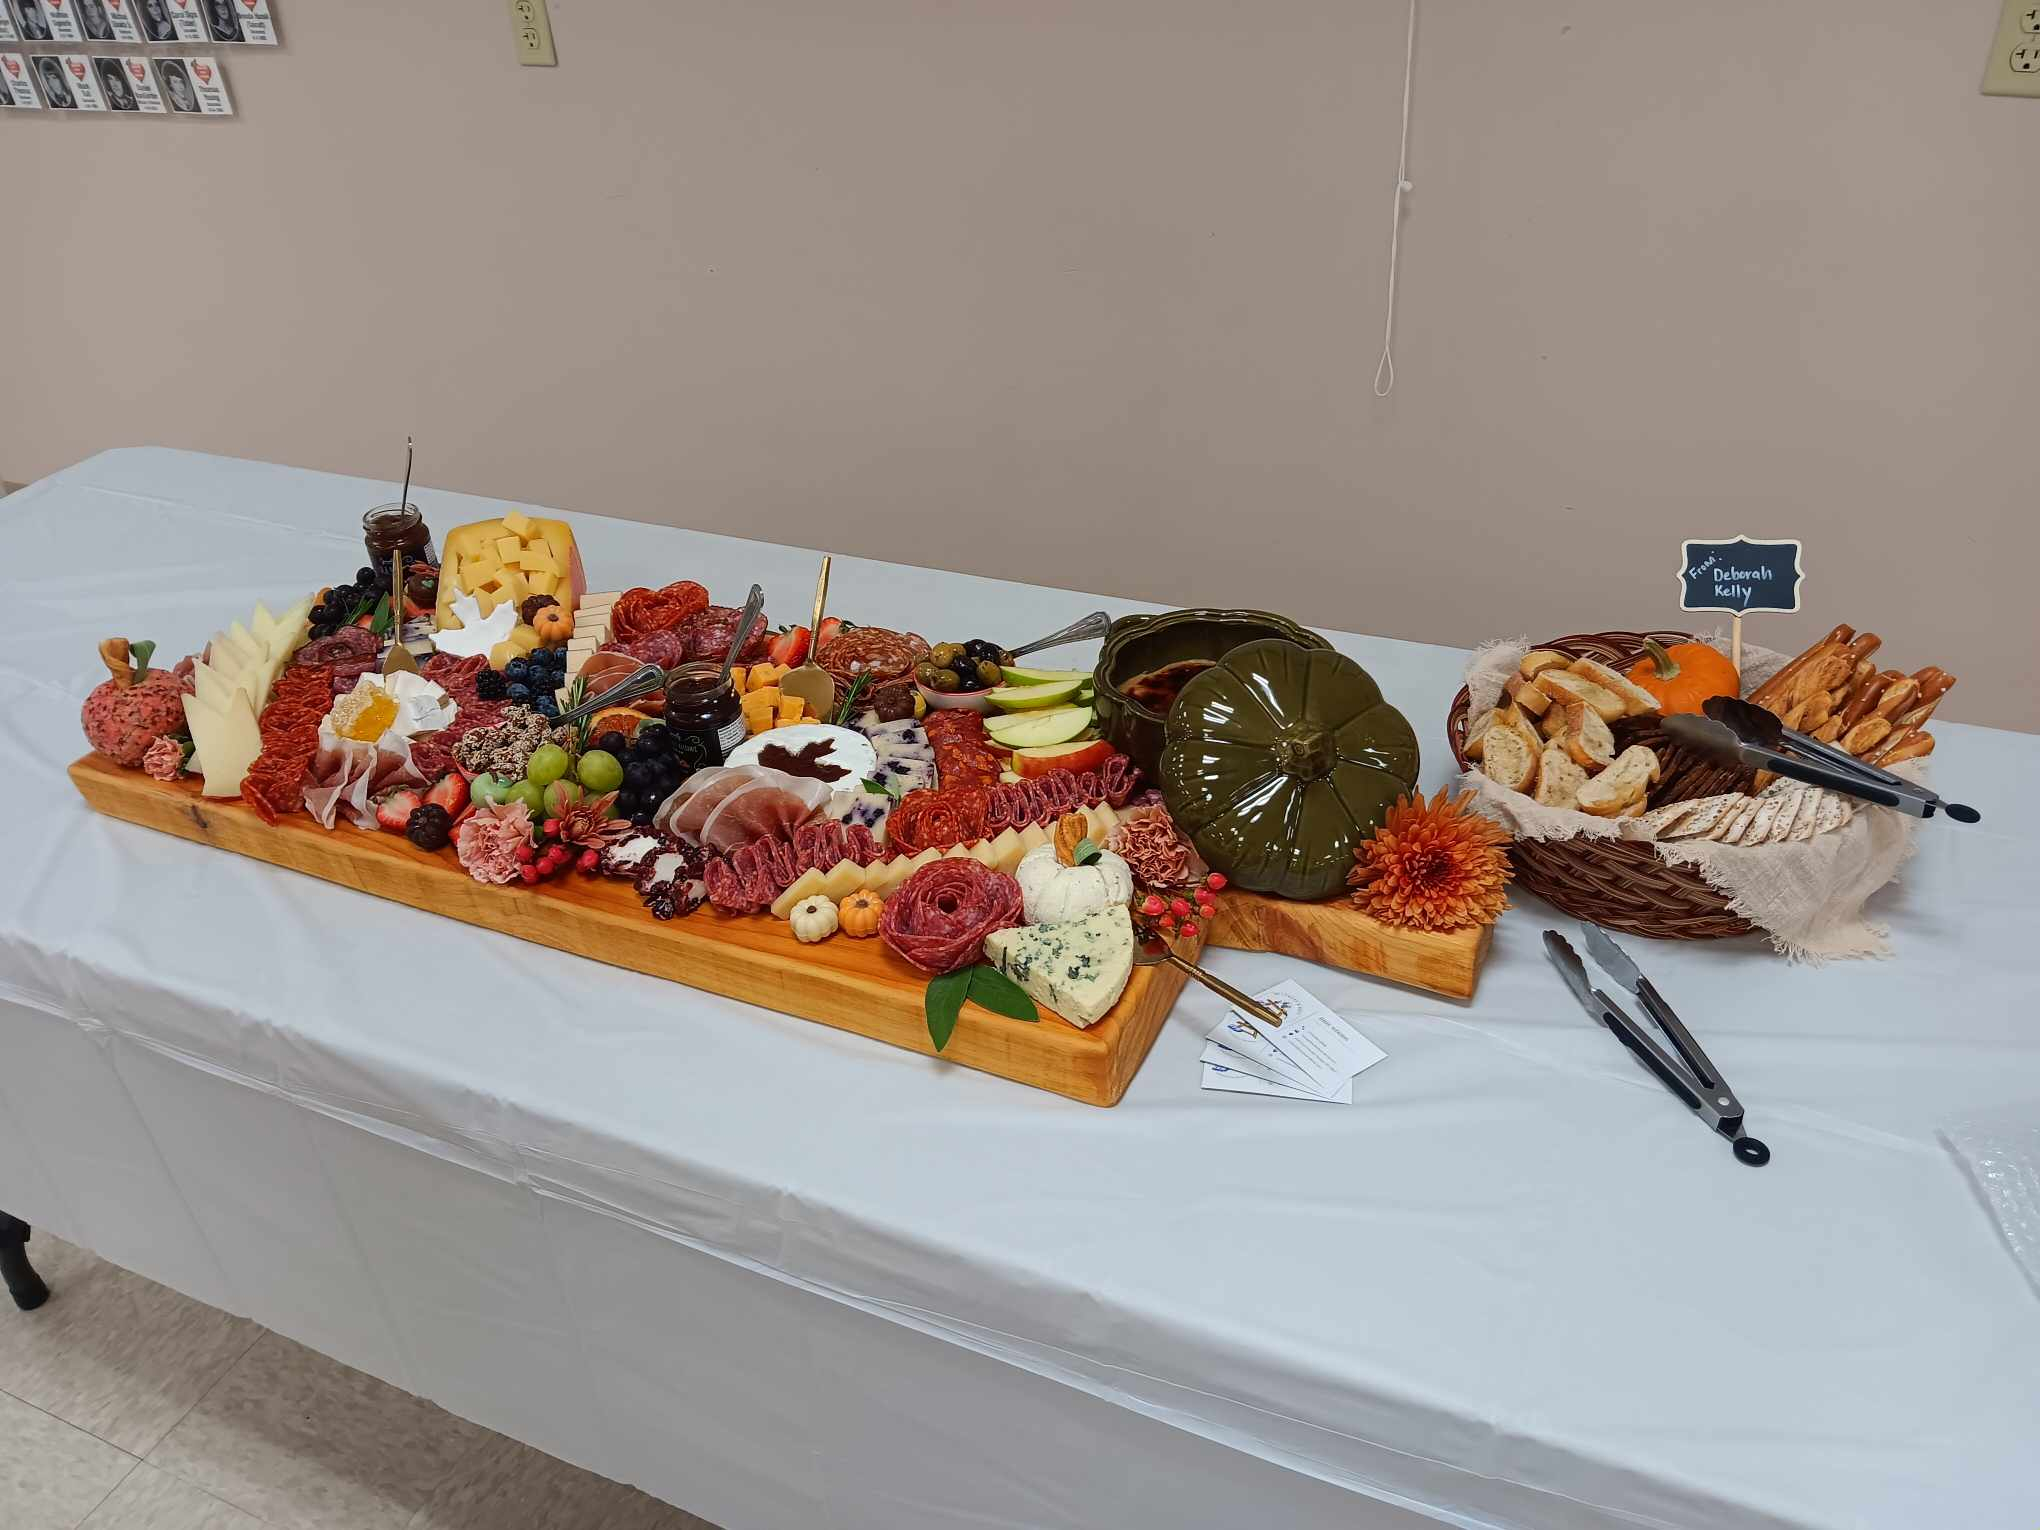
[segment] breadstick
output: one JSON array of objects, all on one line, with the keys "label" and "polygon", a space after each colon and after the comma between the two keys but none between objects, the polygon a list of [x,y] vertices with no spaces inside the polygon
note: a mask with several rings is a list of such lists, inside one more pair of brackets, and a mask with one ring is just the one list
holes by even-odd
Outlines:
[{"label": "breadstick", "polygon": [[1818,694],[1805,703],[1799,723],[1786,721],[1784,726],[1796,728],[1803,732],[1809,732],[1825,723],[1835,711],[1828,694]]},{"label": "breadstick", "polygon": [[[1788,729],[1803,731],[1818,724],[1807,722],[1805,715],[1808,709],[1808,701],[1802,700],[1791,705],[1780,716],[1781,725]],[[1824,702],[1826,698],[1824,694],[1819,699]]]},{"label": "breadstick", "polygon": [[1872,716],[1848,729],[1841,737],[1841,747],[1848,753],[1861,757],[1893,731],[1893,724],[1888,718]]},{"label": "breadstick", "polygon": [[1853,727],[1875,709],[1887,687],[1887,683],[1882,675],[1873,674],[1856,687],[1848,703],[1840,712],[1845,728]]},{"label": "breadstick", "polygon": [[1833,644],[1854,638],[1854,629],[1846,624],[1839,624],[1829,634],[1786,663],[1777,673],[1751,693],[1748,699],[1757,704],[1766,704],[1816,656]]},{"label": "breadstick", "polygon": [[1913,704],[1919,690],[1919,683],[1910,676],[1901,676],[1890,683],[1878,698],[1873,709],[1876,715],[1892,719]]},{"label": "breadstick", "polygon": [[1815,741],[1833,744],[1842,732],[1842,718],[1832,717],[1811,734]]},{"label": "breadstick", "polygon": [[1788,704],[1809,699],[1813,694],[1831,692],[1852,674],[1853,666],[1846,649],[1837,648],[1824,655],[1796,676],[1784,698]]},{"label": "breadstick", "polygon": [[1956,677],[1934,666],[1928,666],[1914,674],[1914,678],[1919,681],[1919,696],[1922,701],[1936,701],[1955,685]]},{"label": "breadstick", "polygon": [[1858,661],[1868,660],[1881,646],[1881,637],[1874,633],[1864,633],[1853,638],[1848,645],[1852,658]]},{"label": "breadstick", "polygon": [[1916,727],[1922,725],[1932,716],[1938,705],[1938,699],[1923,702],[1896,716],[1893,720],[1895,725]]},{"label": "breadstick", "polygon": [[1932,754],[1935,746],[1934,735],[1923,732],[1915,732],[1894,749],[1878,754],[1873,762],[1885,766]]}]

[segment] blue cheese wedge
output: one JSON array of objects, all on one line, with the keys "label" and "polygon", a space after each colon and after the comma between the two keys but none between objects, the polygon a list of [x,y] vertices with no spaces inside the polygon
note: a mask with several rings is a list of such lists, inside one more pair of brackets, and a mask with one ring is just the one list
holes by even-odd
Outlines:
[{"label": "blue cheese wedge", "polygon": [[983,943],[986,957],[1041,1005],[1081,1028],[1098,1021],[1112,1008],[1127,985],[1134,967],[1134,938],[1129,912],[1124,906],[1113,906],[1079,920],[1054,925],[1022,927],[993,932]]}]

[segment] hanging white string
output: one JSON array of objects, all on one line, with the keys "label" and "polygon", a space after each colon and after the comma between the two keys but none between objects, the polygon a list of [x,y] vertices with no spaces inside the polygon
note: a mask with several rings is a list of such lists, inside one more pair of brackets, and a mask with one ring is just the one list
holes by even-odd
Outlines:
[{"label": "hanging white string", "polygon": [[1401,143],[1393,205],[1391,245],[1383,350],[1375,378],[1374,391],[1377,397],[1386,397],[1394,388],[1395,374],[1392,356],[1399,263],[1399,240],[1405,195],[1414,188],[1406,176],[1418,0],[1410,0],[1401,124]]}]

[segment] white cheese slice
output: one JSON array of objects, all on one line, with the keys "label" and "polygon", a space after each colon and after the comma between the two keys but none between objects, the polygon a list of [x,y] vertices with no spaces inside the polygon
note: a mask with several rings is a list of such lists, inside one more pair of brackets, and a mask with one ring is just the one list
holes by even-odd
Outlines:
[{"label": "white cheese slice", "polygon": [[210,797],[230,797],[238,795],[249,768],[261,752],[262,742],[255,708],[246,690],[237,688],[224,707],[214,708],[188,693],[182,700],[198,763],[204,773],[203,794]]},{"label": "white cheese slice", "polygon": [[1109,1012],[1126,987],[1134,967],[1134,937],[1128,909],[1116,905],[1075,921],[1055,925],[1024,927],[992,932],[983,943],[986,957],[1036,1001],[1081,1028],[1090,1026]]}]

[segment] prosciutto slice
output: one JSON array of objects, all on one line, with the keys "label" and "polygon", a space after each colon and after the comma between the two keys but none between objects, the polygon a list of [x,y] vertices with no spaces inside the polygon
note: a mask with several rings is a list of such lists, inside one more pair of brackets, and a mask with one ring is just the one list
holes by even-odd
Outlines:
[{"label": "prosciutto slice", "polygon": [[702,822],[698,841],[713,854],[724,854],[757,840],[784,840],[790,843],[796,830],[827,808],[834,793],[827,783],[770,770],[724,795]]},{"label": "prosciutto slice", "polygon": [[698,842],[701,830],[708,816],[726,795],[759,778],[764,766],[721,766],[693,772],[660,806],[654,816],[654,826],[660,830],[691,842]]}]

